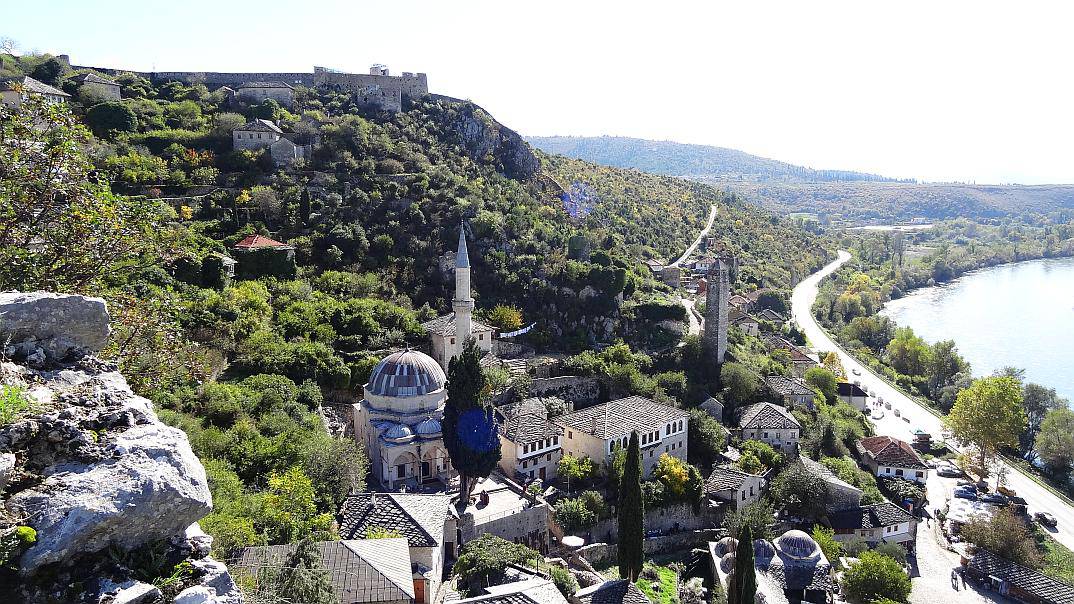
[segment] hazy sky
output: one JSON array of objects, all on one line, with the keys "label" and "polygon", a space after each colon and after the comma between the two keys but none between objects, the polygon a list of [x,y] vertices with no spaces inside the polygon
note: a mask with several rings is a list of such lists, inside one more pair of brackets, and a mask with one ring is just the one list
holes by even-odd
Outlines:
[{"label": "hazy sky", "polygon": [[925,2],[765,2],[756,0],[685,2],[510,1],[304,1],[40,1],[3,8],[0,35],[14,37],[23,49],[69,53],[75,63],[146,70],[311,71],[313,64],[364,72],[372,62],[386,63],[395,71],[427,71],[431,91],[472,99],[504,123],[524,134],[620,135],[724,146],[818,168],[848,169],[930,180],[1039,183],[1074,182],[1072,78],[1074,3],[929,1]]}]

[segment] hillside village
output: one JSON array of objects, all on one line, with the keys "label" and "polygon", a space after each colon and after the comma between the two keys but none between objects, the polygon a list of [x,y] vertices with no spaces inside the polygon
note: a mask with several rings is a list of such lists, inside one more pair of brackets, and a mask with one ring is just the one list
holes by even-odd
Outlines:
[{"label": "hillside village", "polygon": [[[616,179],[647,178],[545,157],[474,105],[431,93],[426,73],[392,75],[383,64],[357,75],[318,67],[308,73],[135,72],[74,65],[62,55],[0,82],[5,119],[26,142],[65,127],[90,148],[85,163],[72,161],[72,175],[100,174],[114,192],[151,204],[164,216],[131,228],[140,237],[164,233],[183,247],[162,252],[170,241],[124,241],[126,258],[152,257],[151,269],[115,264],[115,273],[83,281],[107,300],[71,295],[69,305],[92,305],[102,338],[57,354],[50,345],[70,338],[29,309],[39,298],[0,294],[0,318],[24,316],[22,325],[0,321],[6,350],[4,395],[53,414],[76,380],[93,383],[117,365],[133,388],[109,396],[151,398],[145,410],[195,458],[184,521],[127,548],[129,552],[181,531],[184,557],[170,565],[162,582],[131,555],[115,554],[114,578],[68,601],[213,603],[260,602],[297,581],[318,583],[324,602],[405,604],[685,604],[734,601],[748,571],[758,602],[907,601],[921,532],[955,547],[964,575],[1036,602],[1073,602],[1068,585],[959,538],[965,525],[1027,513],[1015,495],[999,500],[951,498],[944,518],[932,517],[927,481],[940,470],[965,476],[940,434],[922,434],[913,443],[875,432],[874,421],[894,412],[830,351],[811,349],[791,316],[790,289],[829,259],[832,244],[702,186],[654,179],[631,182],[671,188],[687,224],[644,233],[603,205],[579,216],[570,178],[585,168],[605,198]],[[26,411],[0,426],[0,489],[6,488],[4,530],[31,526],[41,541],[5,541],[0,560],[33,559],[63,520],[38,523],[28,502],[41,506],[58,460],[34,458],[53,440]],[[6,573],[19,597],[56,601],[61,586],[87,580],[82,560],[56,579],[36,566]],[[57,497],[97,535],[122,529],[122,514],[86,513],[82,501]],[[22,290],[77,290],[60,270],[21,281]],[[91,429],[96,416],[68,428],[104,448],[122,423]],[[104,537],[71,545],[70,559],[103,551]],[[174,322],[149,317],[146,301],[166,307]],[[169,342],[142,342],[146,332],[168,334]],[[158,505],[132,494],[132,507]],[[87,376],[63,382],[63,371]]]}]

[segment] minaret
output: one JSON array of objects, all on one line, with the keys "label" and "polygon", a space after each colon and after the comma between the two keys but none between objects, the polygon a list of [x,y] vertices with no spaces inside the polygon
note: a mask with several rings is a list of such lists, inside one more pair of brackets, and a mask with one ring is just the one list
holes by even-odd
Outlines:
[{"label": "minaret", "polygon": [[723,259],[717,259],[714,266],[710,269],[706,297],[705,326],[703,341],[706,347],[715,357],[718,364],[723,362],[727,349],[727,335],[729,320],[729,298],[730,284],[729,269]]},{"label": "minaret", "polygon": [[460,229],[455,274],[456,291],[452,303],[452,307],[455,314],[455,325],[456,343],[451,352],[449,360],[460,354],[464,348],[465,342],[471,335],[471,315],[475,305],[471,295],[470,282],[470,265],[466,243],[464,223],[460,223]]}]

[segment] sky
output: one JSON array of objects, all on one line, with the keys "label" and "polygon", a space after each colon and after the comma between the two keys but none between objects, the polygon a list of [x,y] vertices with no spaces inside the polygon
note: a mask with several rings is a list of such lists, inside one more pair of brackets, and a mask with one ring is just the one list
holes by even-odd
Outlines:
[{"label": "sky", "polygon": [[929,1],[883,2],[654,1],[538,0],[241,1],[40,1],[5,6],[0,17],[0,36],[14,37],[21,49],[70,54],[73,63],[140,70],[311,71],[313,64],[364,73],[372,63],[385,63],[394,71],[426,72],[431,91],[472,100],[523,135],[615,135],[721,146],[821,169],[847,169],[920,180],[989,183],[1074,183],[1070,146],[1074,139],[1072,59],[1074,3]]}]

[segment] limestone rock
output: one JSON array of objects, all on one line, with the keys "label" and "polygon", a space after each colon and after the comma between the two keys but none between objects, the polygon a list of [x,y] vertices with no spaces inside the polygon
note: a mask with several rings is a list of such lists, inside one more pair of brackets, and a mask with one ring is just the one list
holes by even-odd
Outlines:
[{"label": "limestone rock", "polygon": [[62,361],[99,351],[106,345],[109,333],[108,313],[105,301],[100,298],[45,292],[2,292],[0,296],[0,336],[10,356],[28,359],[31,364],[41,364],[46,358],[57,361]]},{"label": "limestone rock", "polygon": [[0,494],[2,494],[11,474],[15,467],[16,459],[13,453],[4,453],[0,455]]},{"label": "limestone rock", "polygon": [[466,103],[460,109],[458,118],[451,126],[462,140],[470,156],[477,161],[481,161],[490,155],[501,164],[503,173],[510,178],[525,180],[533,178],[540,170],[540,161],[529,146],[517,133],[494,120],[486,111],[471,103]]},{"label": "limestone rock", "polygon": [[154,585],[131,579],[118,584],[108,579],[101,579],[91,586],[91,593],[97,595],[92,599],[101,604],[149,604],[157,601],[162,595],[161,591]]}]

